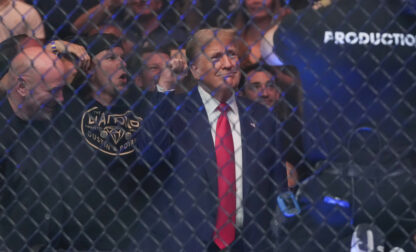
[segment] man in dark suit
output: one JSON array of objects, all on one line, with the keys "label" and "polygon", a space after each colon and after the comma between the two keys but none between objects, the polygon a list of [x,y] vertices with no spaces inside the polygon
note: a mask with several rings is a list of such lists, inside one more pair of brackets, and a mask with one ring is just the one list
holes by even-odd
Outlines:
[{"label": "man in dark suit", "polygon": [[286,172],[281,163],[281,159],[277,144],[278,124],[263,106],[235,96],[234,91],[240,81],[239,61],[234,30],[214,29],[203,29],[194,34],[186,49],[192,75],[198,81],[198,85],[188,94],[170,99],[167,104],[159,106],[161,112],[145,121],[145,125],[139,133],[138,145],[142,159],[153,166],[153,175],[161,186],[152,199],[151,203],[141,216],[135,249],[146,251],[219,251],[227,248],[233,251],[270,251],[277,245],[271,225],[275,209],[276,195],[286,187]]}]

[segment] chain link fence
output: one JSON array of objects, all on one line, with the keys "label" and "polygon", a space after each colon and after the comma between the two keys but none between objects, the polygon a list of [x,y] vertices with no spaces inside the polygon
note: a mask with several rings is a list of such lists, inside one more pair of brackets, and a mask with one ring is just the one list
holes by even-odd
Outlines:
[{"label": "chain link fence", "polygon": [[[0,60],[1,66],[0,139],[0,251],[47,250],[220,251],[225,243],[224,251],[416,251],[416,76],[415,66],[416,30],[416,2],[412,0],[332,0],[310,1],[245,0],[169,1],[160,0],[48,1],[11,1],[0,1]],[[229,157],[234,167],[232,212],[224,217],[232,220],[232,240],[222,237],[218,217],[224,209],[219,183],[224,175],[218,166],[217,123],[222,112],[208,109],[219,100],[220,87],[208,86],[219,82],[234,87],[228,114],[234,149]],[[226,30],[215,30],[200,36],[198,30],[211,27],[232,28],[236,34],[229,35]]]}]

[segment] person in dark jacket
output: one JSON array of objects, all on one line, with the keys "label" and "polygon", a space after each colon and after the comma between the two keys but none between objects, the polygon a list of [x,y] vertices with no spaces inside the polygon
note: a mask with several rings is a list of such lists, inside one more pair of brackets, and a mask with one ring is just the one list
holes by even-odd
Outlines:
[{"label": "person in dark jacket", "polygon": [[187,46],[187,56],[192,75],[199,83],[193,90],[174,99],[177,105],[163,107],[160,115],[145,121],[143,129],[139,130],[137,143],[143,159],[152,165],[152,171],[157,176],[162,173],[164,179],[160,189],[144,212],[135,234],[136,242],[131,249],[143,251],[219,251],[225,249],[232,251],[272,251],[277,241],[272,228],[277,194],[287,189],[286,172],[282,164],[277,138],[280,126],[272,116],[267,116],[267,109],[261,105],[235,95],[234,90],[238,85],[240,79],[238,50],[235,43],[237,34],[232,30],[211,28],[197,31]]},{"label": "person in dark jacket", "polygon": [[44,51],[41,47],[30,47],[22,51],[12,60],[8,74],[8,89],[7,96],[3,96],[0,101],[0,250],[10,250],[15,251],[48,248],[60,249],[60,227],[56,224],[62,222],[63,210],[60,198],[62,188],[60,168],[53,153],[56,143],[57,136],[52,126],[51,122],[57,106],[63,99],[62,91],[63,81],[63,65],[55,55]]},{"label": "person in dark jacket", "polygon": [[289,187],[295,188],[300,180],[305,179],[308,174],[307,165],[303,163],[304,150],[302,133],[303,129],[303,122],[302,118],[303,114],[303,90],[298,71],[295,67],[291,66],[274,67],[263,63],[254,64],[243,68],[243,73],[240,82],[240,94],[253,101],[257,101],[268,107],[284,126],[282,132],[280,139],[285,149],[285,157],[288,176]]}]

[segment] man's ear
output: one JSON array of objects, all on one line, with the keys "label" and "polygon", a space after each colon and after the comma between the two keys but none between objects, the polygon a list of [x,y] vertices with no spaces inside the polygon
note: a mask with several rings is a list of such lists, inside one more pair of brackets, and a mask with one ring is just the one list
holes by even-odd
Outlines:
[{"label": "man's ear", "polygon": [[198,68],[195,64],[191,64],[190,66],[190,70],[194,78],[198,80],[202,77],[201,76],[200,72]]},{"label": "man's ear", "polygon": [[93,74],[95,70],[96,62],[93,60],[91,60],[91,62],[90,66],[88,70],[88,74]]},{"label": "man's ear", "polygon": [[17,81],[16,90],[19,95],[23,97],[29,96],[28,95],[30,91],[28,86],[26,82],[23,78],[19,77],[18,76]]}]

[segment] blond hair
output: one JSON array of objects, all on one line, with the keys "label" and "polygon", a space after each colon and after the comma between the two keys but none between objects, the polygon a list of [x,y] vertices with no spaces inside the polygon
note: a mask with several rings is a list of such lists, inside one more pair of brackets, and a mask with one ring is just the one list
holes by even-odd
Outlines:
[{"label": "blond hair", "polygon": [[210,28],[202,29],[196,32],[188,43],[186,47],[186,54],[188,61],[188,65],[191,65],[194,60],[200,55],[203,47],[207,45],[212,41],[217,40],[227,45],[233,44],[238,45],[238,39],[236,31],[232,29]]}]

